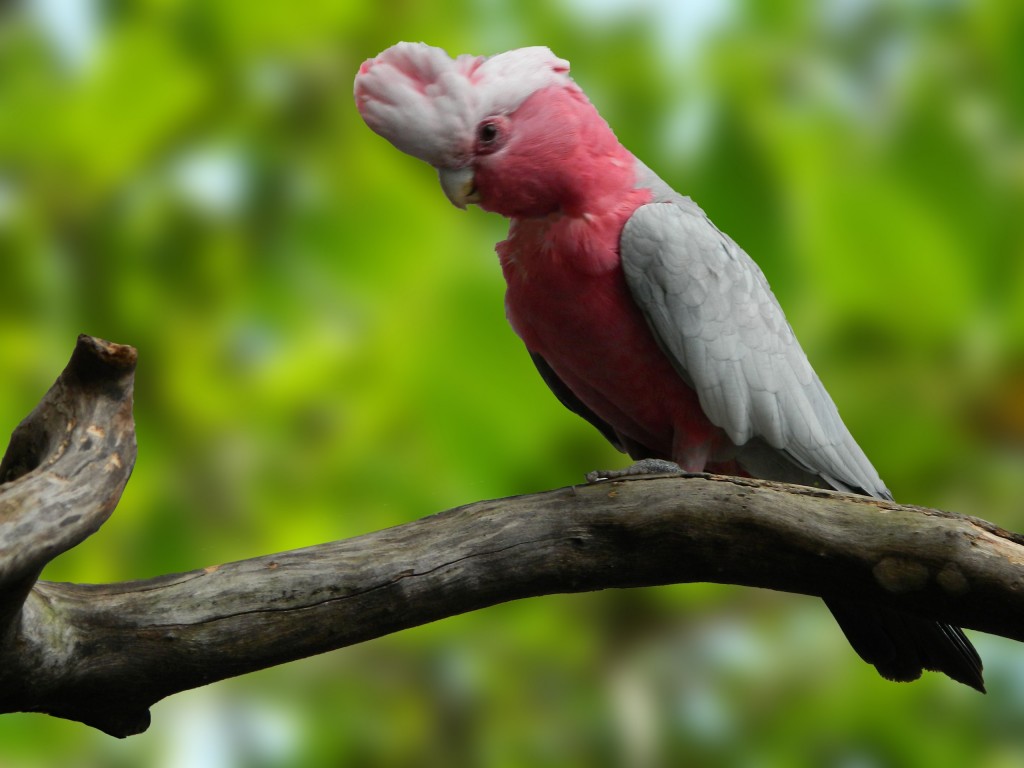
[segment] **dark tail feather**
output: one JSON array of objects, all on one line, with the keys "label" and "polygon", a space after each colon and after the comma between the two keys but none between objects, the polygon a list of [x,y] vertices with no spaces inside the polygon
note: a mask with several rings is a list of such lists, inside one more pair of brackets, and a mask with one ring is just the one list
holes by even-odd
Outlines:
[{"label": "dark tail feather", "polygon": [[852,646],[864,661],[874,665],[884,678],[894,681],[905,682],[918,679],[923,670],[939,671],[957,681],[985,693],[980,656],[959,628],[871,603],[844,600],[826,599],[826,603]]}]

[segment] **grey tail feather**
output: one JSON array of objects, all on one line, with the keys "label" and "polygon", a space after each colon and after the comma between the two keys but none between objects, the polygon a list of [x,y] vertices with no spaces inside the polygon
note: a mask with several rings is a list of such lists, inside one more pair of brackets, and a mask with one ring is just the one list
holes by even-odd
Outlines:
[{"label": "grey tail feather", "polygon": [[873,665],[884,678],[899,682],[906,682],[918,679],[924,670],[941,672],[953,679],[983,693],[985,689],[982,673],[983,667],[979,654],[959,628],[873,603],[831,598],[825,601],[851,645],[864,661]]},{"label": "grey tail feather", "polygon": [[[924,670],[941,672],[953,679],[984,693],[983,664],[977,652],[960,628],[874,603],[838,598],[826,598],[826,603],[853,648],[863,660],[873,665],[885,679],[904,682],[918,679]],[[893,495],[885,488],[861,489],[825,476],[808,473],[784,452],[777,452],[757,440],[749,442],[741,459],[751,463],[754,476],[810,485],[820,485],[821,479],[836,489],[891,500]]]},{"label": "grey tail feather", "polygon": [[[918,679],[924,670],[936,671],[984,693],[983,666],[977,651],[959,628],[869,602],[830,598],[825,601],[851,645],[864,661],[873,665],[884,678],[894,681],[905,682]],[[771,449],[764,441],[754,438],[745,447],[739,462],[752,476],[819,487],[822,481],[838,489],[892,500],[891,494],[883,487],[872,493],[808,471],[786,454]],[[565,407],[590,422],[615,446],[637,460],[645,458],[669,458],[638,444],[626,444],[615,431],[588,408],[561,380],[542,356],[531,351],[531,356],[541,376]]]}]

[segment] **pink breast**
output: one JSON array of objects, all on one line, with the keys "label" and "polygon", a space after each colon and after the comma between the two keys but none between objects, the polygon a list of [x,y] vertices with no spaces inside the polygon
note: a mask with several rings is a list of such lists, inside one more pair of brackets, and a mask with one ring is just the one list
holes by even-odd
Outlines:
[{"label": "pink breast", "polygon": [[617,256],[618,231],[611,237],[599,227],[590,226],[586,237],[580,237],[579,220],[556,219],[545,223],[513,227],[511,238],[498,246],[508,286],[506,305],[509,321],[530,350],[543,356],[563,382],[596,414],[620,434],[644,446],[657,455],[679,460],[691,456],[691,447],[720,442],[721,434],[704,416],[694,392],[677,373],[657,343],[626,285]]}]

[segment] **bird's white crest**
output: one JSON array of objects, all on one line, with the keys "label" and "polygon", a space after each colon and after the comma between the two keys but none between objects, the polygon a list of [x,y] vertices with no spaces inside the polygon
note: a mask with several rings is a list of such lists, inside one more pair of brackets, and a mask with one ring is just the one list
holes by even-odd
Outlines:
[{"label": "bird's white crest", "polygon": [[546,47],[531,47],[513,50],[490,57],[461,55],[454,59],[441,49],[421,43],[401,42],[363,63],[355,79],[354,92],[357,108],[368,126],[402,151],[437,167],[458,167],[466,163],[472,150],[476,125],[485,117],[512,112],[534,91],[553,85],[572,85],[568,62],[558,58]]}]

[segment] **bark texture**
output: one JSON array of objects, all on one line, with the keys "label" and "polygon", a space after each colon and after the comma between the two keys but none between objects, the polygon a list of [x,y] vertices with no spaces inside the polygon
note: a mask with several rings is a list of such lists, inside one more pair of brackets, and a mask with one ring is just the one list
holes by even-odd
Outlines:
[{"label": "bark texture", "polygon": [[0,473],[0,712],[35,711],[77,720],[121,737],[146,730],[151,704],[178,691],[378,637],[402,629],[506,601],[546,594],[700,581],[747,585],[821,596],[840,595],[877,600],[936,619],[1024,641],[1024,538],[979,519],[844,494],[754,480],[708,476],[667,476],[602,483],[471,504],[360,537],[149,580],[107,585],[79,585],[36,581],[43,565],[96,530],[114,509],[136,456],[131,410],[135,350],[82,336],[67,368],[34,412],[16,429]]}]

